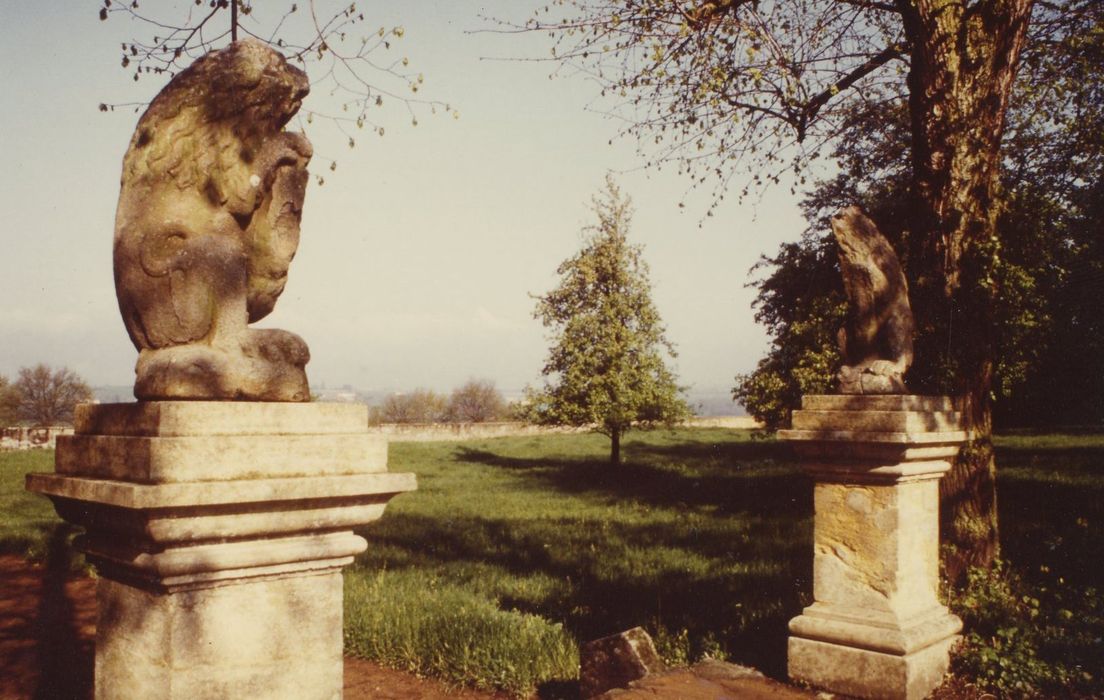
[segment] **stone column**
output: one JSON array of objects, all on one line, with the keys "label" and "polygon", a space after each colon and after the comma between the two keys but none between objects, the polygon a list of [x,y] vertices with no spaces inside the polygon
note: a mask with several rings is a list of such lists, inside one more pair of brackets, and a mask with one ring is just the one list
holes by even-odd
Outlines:
[{"label": "stone column", "polygon": [[353,404],[170,401],[78,406],[75,435],[59,438],[54,474],[29,474],[26,488],[50,497],[62,518],[86,528],[77,545],[99,572],[94,697],[107,698],[341,698],[343,685],[342,570],[367,543],[351,529],[379,518],[391,496],[417,488],[414,475],[387,473],[387,440],[367,433],[367,408]]},{"label": "stone column", "polygon": [[963,625],[938,599],[939,524],[938,484],[966,437],[951,398],[898,395],[803,396],[802,410],[793,412],[793,429],[780,431],[781,438],[792,442],[806,472],[815,479],[814,572],[813,603],[789,623],[788,664],[790,677],[829,690],[863,698],[923,698],[938,686],[948,667],[950,649]]}]

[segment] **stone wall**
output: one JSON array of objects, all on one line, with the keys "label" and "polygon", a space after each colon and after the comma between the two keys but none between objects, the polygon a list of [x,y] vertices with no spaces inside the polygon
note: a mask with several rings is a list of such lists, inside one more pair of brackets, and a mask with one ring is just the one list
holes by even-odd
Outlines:
[{"label": "stone wall", "polygon": [[[369,428],[370,433],[386,435],[391,442],[457,441],[473,439],[547,434],[588,432],[590,428],[551,427],[530,425],[522,422],[487,422],[479,423],[380,424]],[[739,429],[754,429],[760,427],[753,418],[746,416],[726,416],[724,417],[700,417],[692,418],[683,424],[688,427],[705,427]]]},{"label": "stone wall", "polygon": [[34,428],[15,426],[0,429],[0,450],[55,449],[57,435],[73,434],[73,427],[55,426]]},{"label": "stone wall", "polygon": [[[469,423],[389,424],[369,426],[368,433],[386,435],[390,442],[460,441],[473,439],[547,434],[587,432],[589,428],[551,427],[530,425],[522,422],[502,422]],[[72,427],[53,426],[48,428],[9,427],[0,431],[0,450],[55,449],[57,436],[73,434]],[[694,417],[682,424],[688,427],[740,429],[754,429],[762,427],[750,416],[721,416],[717,417]]]}]

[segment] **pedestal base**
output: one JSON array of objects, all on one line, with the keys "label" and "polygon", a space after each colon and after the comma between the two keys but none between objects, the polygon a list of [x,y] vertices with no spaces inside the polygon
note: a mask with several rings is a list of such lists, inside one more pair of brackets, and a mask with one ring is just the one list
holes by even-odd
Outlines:
[{"label": "pedestal base", "polygon": [[367,407],[354,405],[179,402],[78,406],[75,435],[58,442],[54,474],[28,474],[27,488],[51,498],[60,516],[87,529],[77,544],[100,574],[95,677],[96,699],[284,698],[330,700],[341,697],[343,684],[343,589],[341,571],[367,543],[351,529],[378,519],[392,496],[416,488],[414,474],[387,473],[386,440],[367,434]]},{"label": "pedestal base", "polygon": [[828,690],[863,698],[919,700],[927,696],[941,681],[949,666],[949,652],[958,637],[954,636],[910,654],[896,655],[832,643],[791,636],[788,642],[788,666],[791,679],[803,681]]},{"label": "pedestal base", "polygon": [[858,697],[920,700],[938,686],[949,665],[949,652],[963,624],[938,601],[938,482],[966,437],[952,401],[945,397],[893,396],[804,396],[802,410],[793,413],[793,429],[779,432],[782,438],[792,441],[807,473],[815,479],[814,498],[813,604],[790,622],[788,661],[790,677],[828,690]]},{"label": "pedestal base", "polygon": [[97,700],[192,700],[202,698],[271,698],[332,700],[340,695],[343,682],[342,575],[334,572],[285,578],[251,580],[230,585],[172,592],[154,592],[101,577],[98,586],[99,617],[95,664],[95,691]]}]

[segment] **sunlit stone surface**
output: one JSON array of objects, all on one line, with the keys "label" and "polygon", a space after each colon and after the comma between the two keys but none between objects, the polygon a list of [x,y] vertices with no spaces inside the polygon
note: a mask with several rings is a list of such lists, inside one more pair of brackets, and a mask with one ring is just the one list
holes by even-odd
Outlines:
[{"label": "sunlit stone surface", "polygon": [[938,600],[939,517],[938,482],[965,439],[960,416],[946,396],[804,396],[803,409],[794,412],[792,429],[780,431],[780,437],[792,442],[806,472],[814,478],[814,603],[790,623],[788,661],[790,677],[833,691],[864,698],[923,698],[940,683],[949,665],[949,651],[962,625]]}]

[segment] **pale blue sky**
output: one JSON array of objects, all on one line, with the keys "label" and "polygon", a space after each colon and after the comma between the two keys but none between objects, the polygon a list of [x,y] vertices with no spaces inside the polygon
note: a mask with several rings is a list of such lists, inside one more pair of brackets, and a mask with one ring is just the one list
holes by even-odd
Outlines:
[{"label": "pale blue sky", "polygon": [[[488,27],[479,14],[524,19],[536,2],[456,2],[358,3],[371,26],[403,26],[406,32],[393,50],[425,75],[424,95],[456,105],[461,118],[421,114],[416,128],[402,107],[386,110],[384,138],[364,131],[351,151],[338,131],[317,123],[308,131],[317,151],[313,169],[326,176],[326,184],[308,189],[300,246],[287,288],[274,313],[260,324],[298,332],[312,348],[308,374],[313,385],[351,384],[363,389],[450,389],[471,377],[491,378],[507,392],[536,381],[548,345],[528,294],[545,292],[555,284],[555,267],[580,247],[579,229],[592,219],[586,205],[610,169],[637,206],[631,238],[645,246],[658,308],[680,353],[676,364],[681,380],[698,390],[727,389],[736,373],[750,370],[766,348],[765,334],[754,322],[746,273],[760,255],[798,237],[804,225],[789,188],[777,187],[755,206],[728,201],[698,227],[709,201],[706,192],[691,194],[680,211],[688,182],[673,172],[641,171],[633,142],[614,140],[618,123],[592,110],[597,88],[581,78],[548,79],[553,63],[480,59],[547,55],[542,37],[464,32]],[[111,267],[111,242],[121,160],[138,115],[126,110],[101,115],[98,103],[148,100],[158,81],[134,82],[119,67],[119,45],[134,33],[126,20],[98,21],[96,2],[0,2],[0,82],[3,104],[0,142],[7,161],[0,174],[0,206],[4,213],[0,277],[0,374],[37,362],[69,366],[95,384],[130,384],[136,356],[117,313]],[[307,104],[325,110],[327,96],[316,91]],[[338,170],[330,174],[326,158],[338,158]]]}]

